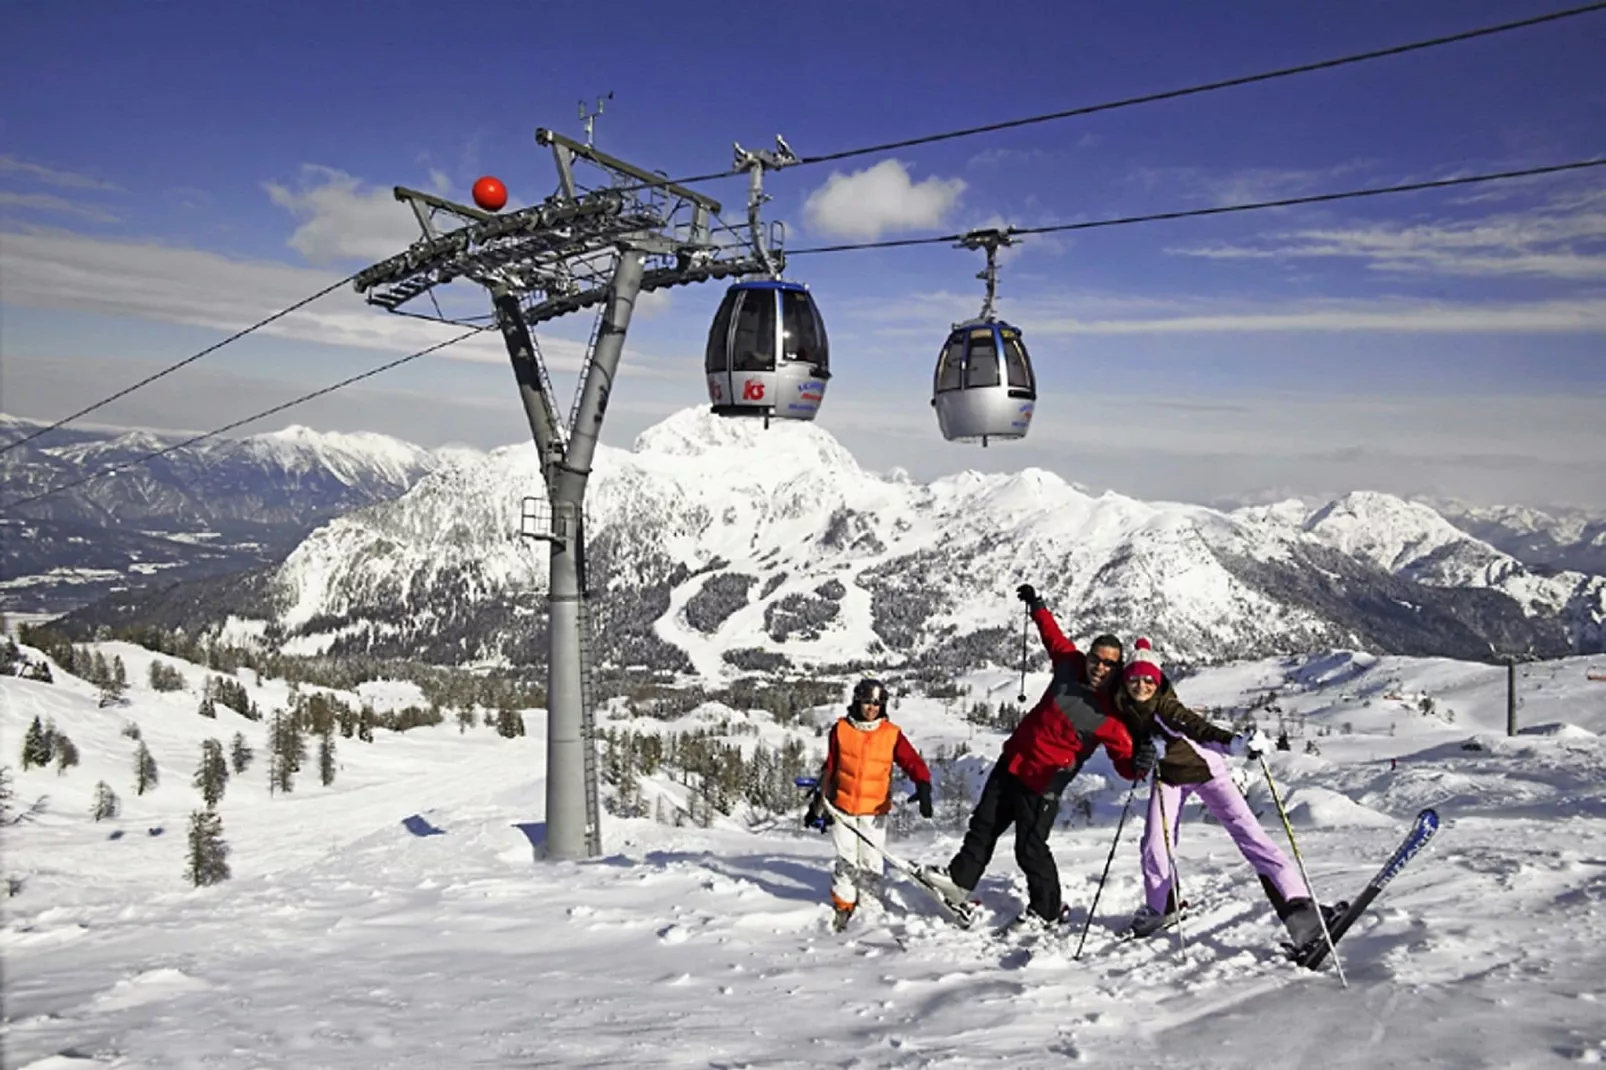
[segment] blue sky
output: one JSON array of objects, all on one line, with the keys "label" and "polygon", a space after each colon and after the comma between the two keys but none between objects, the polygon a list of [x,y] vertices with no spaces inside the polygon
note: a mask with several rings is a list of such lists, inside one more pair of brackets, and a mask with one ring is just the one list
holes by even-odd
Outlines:
[{"label": "blue sky", "polygon": [[[523,204],[556,188],[549,157],[532,140],[538,125],[579,136],[577,101],[615,93],[596,129],[599,148],[677,176],[728,168],[732,141],[766,148],[777,131],[806,156],[1326,58],[1557,9],[1527,1],[1147,3],[698,4],[695,15],[622,3],[588,17],[581,6],[483,3],[449,21],[438,4],[242,5],[13,4],[0,48],[0,93],[12,104],[0,127],[0,410],[53,419],[401,247],[415,236],[411,215],[388,194],[398,183],[462,198],[478,174],[496,173]],[[835,374],[820,420],[870,468],[905,467],[917,476],[1039,465],[1095,489],[1197,501],[1368,488],[1510,502],[1606,504],[1606,174],[1585,174],[1232,217],[1117,228],[1027,241],[1005,263],[1000,311],[1024,329],[1045,395],[1029,438],[985,449],[941,442],[928,401],[931,366],[947,325],[980,306],[979,256],[945,246],[793,257],[787,274],[812,285],[831,333]],[[1606,12],[1397,58],[1187,99],[782,172],[767,183],[793,246],[947,233],[983,224],[1043,225],[1562,162],[1602,153]],[[343,289],[311,310],[94,415],[106,423],[208,429],[445,336],[381,313]],[[415,364],[272,421],[492,447],[527,435],[498,343]],[[656,419],[704,399],[697,361],[721,288],[706,284],[645,303],[631,331],[624,376],[604,439],[622,447]],[[573,358],[591,324],[575,318],[543,334],[565,404]],[[742,178],[708,184],[739,216]]]}]

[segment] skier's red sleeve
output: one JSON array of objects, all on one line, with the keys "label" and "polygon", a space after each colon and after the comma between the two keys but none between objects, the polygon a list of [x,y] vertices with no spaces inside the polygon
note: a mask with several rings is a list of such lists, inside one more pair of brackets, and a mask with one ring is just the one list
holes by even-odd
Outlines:
[{"label": "skier's red sleeve", "polygon": [[1079,652],[1075,644],[1064,636],[1054,617],[1047,608],[1043,607],[1033,611],[1031,615],[1039,630],[1042,641],[1053,663],[1057,664]]},{"label": "skier's red sleeve", "polygon": [[1122,722],[1114,718],[1107,717],[1094,734],[1096,739],[1104,745],[1112,760],[1112,764],[1119,775],[1130,781],[1135,781],[1141,778],[1133,763],[1135,747],[1131,734]]},{"label": "skier's red sleeve", "polygon": [[893,756],[897,766],[915,783],[930,783],[931,777],[928,767],[914,747],[900,730]]}]

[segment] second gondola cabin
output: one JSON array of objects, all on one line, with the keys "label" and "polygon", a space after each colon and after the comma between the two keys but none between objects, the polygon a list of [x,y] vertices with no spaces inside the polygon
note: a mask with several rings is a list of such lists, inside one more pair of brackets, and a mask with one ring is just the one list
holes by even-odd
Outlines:
[{"label": "second gondola cabin", "polygon": [[1027,434],[1036,402],[1035,376],[1019,329],[998,320],[977,320],[955,326],[938,356],[932,401],[944,439],[953,442],[979,442],[985,447],[991,439],[1021,439]]},{"label": "second gondola cabin", "polygon": [[728,290],[716,314],[708,338],[705,363],[706,382],[713,411],[718,415],[808,420],[816,417],[829,379],[829,345],[823,321],[805,285],[778,279],[736,282]]}]

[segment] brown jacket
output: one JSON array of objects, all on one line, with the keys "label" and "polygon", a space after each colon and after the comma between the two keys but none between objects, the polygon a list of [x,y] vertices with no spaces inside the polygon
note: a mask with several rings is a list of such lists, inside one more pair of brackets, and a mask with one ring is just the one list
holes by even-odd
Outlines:
[{"label": "brown jacket", "polygon": [[[1159,736],[1164,740],[1164,752],[1157,764],[1162,783],[1177,785],[1202,783],[1211,779],[1211,769],[1190,742],[1230,744],[1234,734],[1213,724],[1181,703],[1169,679],[1164,679],[1154,697],[1145,703],[1138,703],[1121,687],[1116,688],[1114,700],[1119,715],[1136,737]],[[1160,732],[1156,724],[1157,720],[1162,722],[1170,734]]]}]

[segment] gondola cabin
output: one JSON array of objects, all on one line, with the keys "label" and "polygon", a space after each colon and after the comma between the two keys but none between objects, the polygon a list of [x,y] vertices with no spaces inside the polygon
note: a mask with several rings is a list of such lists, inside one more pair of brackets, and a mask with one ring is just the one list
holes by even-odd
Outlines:
[{"label": "gondola cabin", "polygon": [[933,401],[941,432],[947,441],[988,443],[990,439],[1019,439],[1027,435],[1036,400],[1035,376],[1019,330],[999,320],[978,320],[956,326],[948,337],[937,361]]},{"label": "gondola cabin", "polygon": [[776,280],[738,282],[729,288],[717,312],[708,337],[705,366],[707,386],[714,413],[722,415],[811,420],[818,414],[829,377],[829,348],[825,328],[812,297],[802,284]]}]

